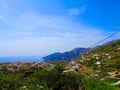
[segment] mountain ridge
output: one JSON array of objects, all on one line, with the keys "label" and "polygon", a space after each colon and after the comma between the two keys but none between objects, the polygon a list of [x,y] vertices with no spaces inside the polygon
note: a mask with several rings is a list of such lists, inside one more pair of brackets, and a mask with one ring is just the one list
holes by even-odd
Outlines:
[{"label": "mountain ridge", "polygon": [[61,61],[63,60],[68,61],[72,60],[82,55],[87,51],[88,51],[87,48],[75,48],[70,51],[64,52],[62,53],[58,52],[48,55],[44,57],[42,57],[42,58],[44,62],[48,62]]}]

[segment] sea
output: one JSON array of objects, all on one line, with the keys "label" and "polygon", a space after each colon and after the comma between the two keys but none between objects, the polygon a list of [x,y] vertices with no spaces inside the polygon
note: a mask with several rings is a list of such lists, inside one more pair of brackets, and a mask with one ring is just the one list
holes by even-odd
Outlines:
[{"label": "sea", "polygon": [[43,62],[43,60],[41,56],[14,56],[10,57],[0,57],[0,63],[4,63],[15,62]]}]

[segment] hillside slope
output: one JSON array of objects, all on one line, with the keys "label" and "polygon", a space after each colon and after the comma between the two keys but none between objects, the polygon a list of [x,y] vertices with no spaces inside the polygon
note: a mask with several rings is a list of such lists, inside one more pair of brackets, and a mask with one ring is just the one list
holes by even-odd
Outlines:
[{"label": "hillside slope", "polygon": [[66,68],[67,69],[63,72],[78,71],[79,71],[85,75],[87,75],[89,77],[97,78],[99,80],[105,83],[106,84],[110,85],[114,85],[118,87],[120,87],[120,40],[117,40],[110,42],[100,46],[93,51],[90,52],[90,53],[83,55],[79,57],[73,61],[69,62],[69,63]]},{"label": "hillside slope", "polygon": [[87,54],[83,56],[84,60],[84,63],[83,64],[89,67],[95,68],[97,69],[108,70],[106,71],[119,70],[120,68],[120,40],[116,40],[105,44],[93,51],[88,54]]}]

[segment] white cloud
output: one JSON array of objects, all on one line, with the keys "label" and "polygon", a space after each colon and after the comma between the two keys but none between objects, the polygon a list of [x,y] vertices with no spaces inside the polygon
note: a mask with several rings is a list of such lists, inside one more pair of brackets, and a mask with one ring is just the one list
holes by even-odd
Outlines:
[{"label": "white cloud", "polygon": [[80,15],[85,12],[86,7],[85,9],[85,7],[81,7],[79,8],[72,8],[68,10],[69,15]]},{"label": "white cloud", "polygon": [[9,32],[13,33],[19,36],[23,34],[23,35],[27,36],[28,35],[40,37],[45,36],[54,36],[58,35],[59,37],[59,35],[68,36],[66,37],[71,36],[69,37],[73,36],[77,36],[75,35],[79,36],[89,34],[87,33],[91,34],[91,35],[100,33],[102,36],[102,30],[96,28],[90,27],[85,26],[80,23],[77,22],[77,23],[65,17],[56,17],[41,15],[42,14],[31,12],[33,13],[25,13],[21,15],[20,16],[15,18],[12,20],[11,21],[11,27],[9,28]]},{"label": "white cloud", "polygon": [[[92,42],[90,42],[91,39],[88,38],[91,38],[91,36],[79,38],[74,38],[76,37],[70,38],[65,36],[63,37],[43,37],[35,39],[31,38],[33,39],[29,39],[13,40],[9,40],[1,41],[0,44],[0,55],[5,56],[3,55],[17,56],[21,55],[22,56],[26,55],[28,56],[32,55],[30,56],[39,55],[45,55],[55,52],[61,52],[68,51],[74,48],[79,47],[87,47],[88,44],[92,44]],[[90,41],[88,43],[88,39]]]},{"label": "white cloud", "polygon": [[0,36],[7,38],[6,40],[1,40],[0,45],[0,55],[44,55],[52,52],[59,51],[66,51],[72,49],[76,47],[87,47],[92,44],[104,38],[103,30],[91,27],[85,26],[80,23],[77,23],[64,17],[56,17],[41,15],[42,14],[31,12],[33,13],[25,13],[15,18],[12,18],[12,20],[10,22],[9,30],[5,31],[3,30],[1,34],[0,32]]}]

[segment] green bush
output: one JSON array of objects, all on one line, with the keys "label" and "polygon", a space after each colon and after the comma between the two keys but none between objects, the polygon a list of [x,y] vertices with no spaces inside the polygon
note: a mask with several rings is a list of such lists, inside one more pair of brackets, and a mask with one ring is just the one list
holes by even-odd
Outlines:
[{"label": "green bush", "polygon": [[96,79],[92,78],[88,78],[86,81],[87,86],[87,90],[119,90],[119,89],[113,86],[107,85],[104,83]]},{"label": "green bush", "polygon": [[40,85],[44,86],[42,87],[47,86],[49,88],[53,88],[53,90],[79,90],[79,88],[84,88],[85,84],[84,86],[83,78],[84,77],[80,74],[72,72],[68,73],[63,73],[64,68],[62,68],[64,67],[60,65],[56,65],[54,69],[50,70],[42,70],[38,72],[39,71],[35,72],[37,73],[35,74],[38,79],[37,79]]},{"label": "green bush", "polygon": [[[64,67],[62,65],[58,64],[52,69],[50,70],[43,69],[30,71],[25,71],[14,73],[9,73],[11,72],[5,73],[0,73],[0,90],[32,90],[120,90],[112,86],[108,85],[107,85],[99,80],[100,79],[88,77],[89,76],[79,73],[81,72],[71,72],[63,73],[64,69]],[[104,76],[106,73],[102,75]]]},{"label": "green bush", "polygon": [[19,87],[19,81],[17,77],[15,76],[13,76],[15,75],[11,73],[7,73],[5,74],[1,73],[0,76],[0,90],[4,90],[2,89],[7,90],[17,90],[15,89]]}]

